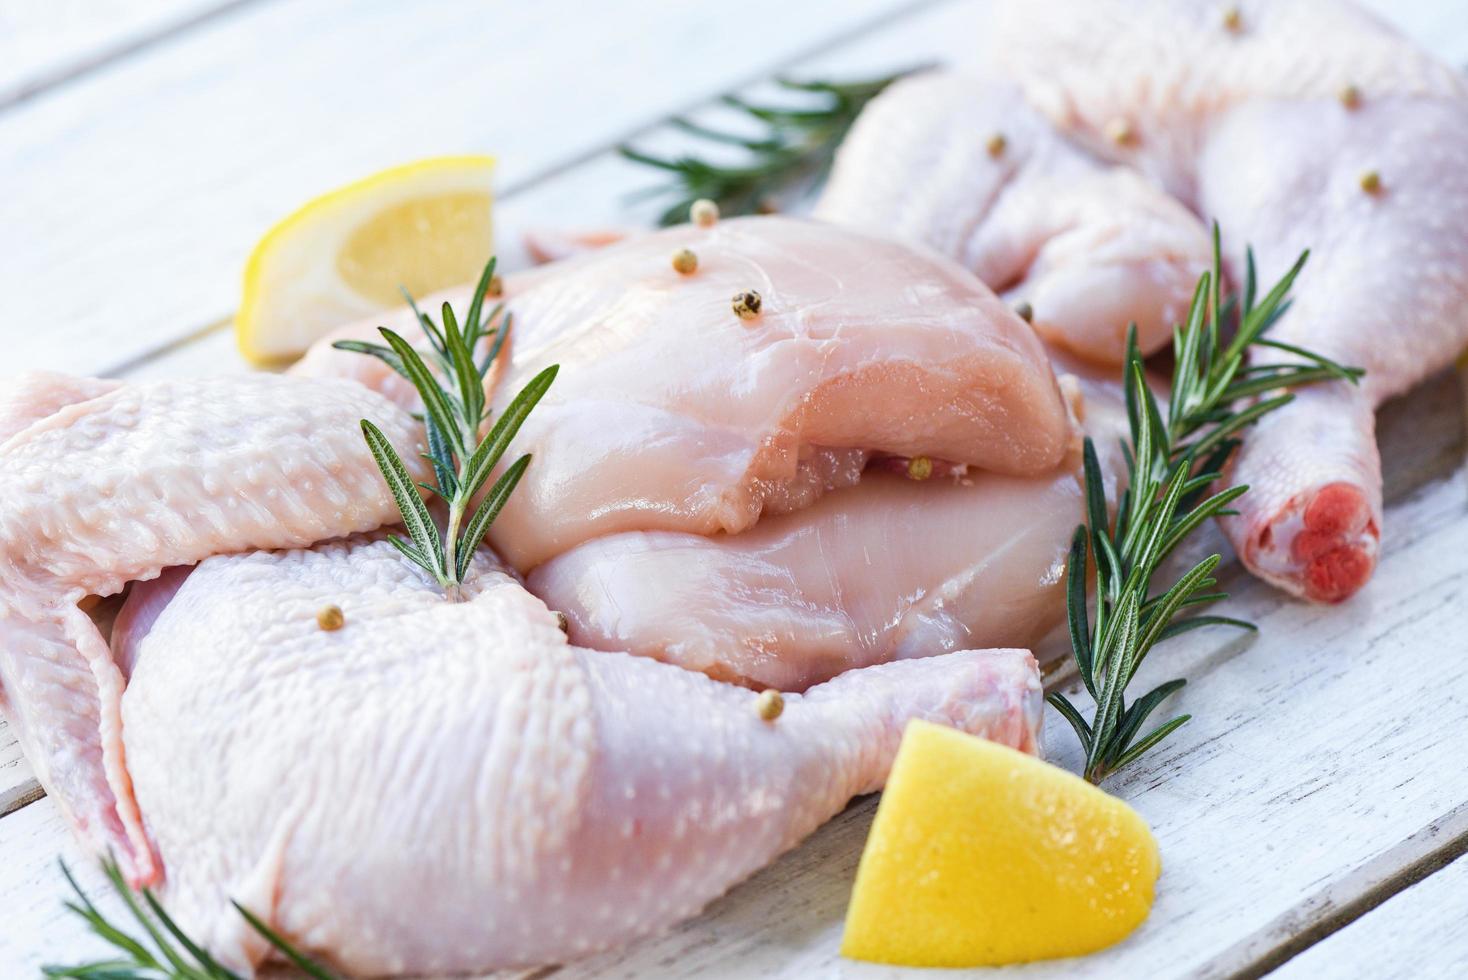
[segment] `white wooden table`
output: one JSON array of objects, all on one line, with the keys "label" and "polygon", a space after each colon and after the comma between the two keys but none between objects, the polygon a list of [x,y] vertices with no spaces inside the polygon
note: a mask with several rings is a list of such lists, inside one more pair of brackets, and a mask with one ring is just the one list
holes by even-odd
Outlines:
[{"label": "white wooden table", "polygon": [[[495,152],[501,159],[500,251],[514,264],[524,229],[646,222],[650,211],[628,209],[623,196],[650,178],[611,151],[628,136],[655,147],[674,138],[662,122],[785,72],[857,76],[926,61],[972,62],[985,0],[789,0],[484,3],[324,0],[0,0],[0,374],[34,367],[138,377],[244,370],[227,329],[245,253],[270,222],[316,192],[389,164],[438,152]],[[1381,432],[1387,475],[1386,545],[1375,581],[1351,603],[1328,611],[1291,602],[1230,567],[1231,610],[1261,625],[1258,638],[1204,630],[1177,640],[1153,658],[1152,671],[1191,679],[1177,706],[1196,718],[1134,772],[1110,786],[1151,820],[1165,861],[1155,912],[1128,942],[1090,958],[1002,971],[1027,977],[1324,976],[1468,976],[1468,596],[1468,502],[1462,389],[1450,373],[1382,411]],[[835,956],[849,886],[875,801],[859,801],[798,849],[671,934],[558,971],[569,977],[740,976],[888,978],[904,972],[845,962]],[[35,976],[38,964],[99,951],[61,906],[60,855],[98,892],[100,876],[80,854],[0,722],[0,978]],[[1468,17],[1461,0],[1374,0],[1372,5],[1446,59],[1468,66]],[[1062,722],[1051,718],[1052,759],[1074,768],[1077,760]]]}]

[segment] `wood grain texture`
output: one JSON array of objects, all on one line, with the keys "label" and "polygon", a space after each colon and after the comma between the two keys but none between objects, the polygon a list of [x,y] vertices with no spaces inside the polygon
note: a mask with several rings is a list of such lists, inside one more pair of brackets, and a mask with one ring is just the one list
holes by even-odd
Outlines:
[{"label": "wood grain texture", "polygon": [[239,276],[249,248],[273,222],[316,194],[388,165],[442,153],[493,152],[501,158],[500,187],[512,188],[599,150],[672,114],[795,61],[850,31],[877,23],[915,0],[827,0],[805,3],[759,0],[738,4],[675,4],[646,0],[618,4],[614,15],[576,0],[487,5],[469,0],[430,0],[407,7],[384,0],[311,0],[251,5],[188,32],[144,57],[119,61],[56,92],[0,114],[0,171],[0,226],[8,243],[0,270],[0,323],[35,325],[7,332],[10,364],[102,373],[230,314],[238,298]]},{"label": "wood grain texture", "polygon": [[1399,894],[1373,912],[1286,963],[1272,976],[1278,980],[1313,980],[1317,978],[1356,976],[1384,980],[1430,977],[1460,977],[1468,975],[1468,892],[1468,858],[1459,858],[1455,863]]},{"label": "wood grain texture", "polygon": [[253,0],[40,0],[0,0],[0,110],[120,57],[135,54],[184,28]]}]

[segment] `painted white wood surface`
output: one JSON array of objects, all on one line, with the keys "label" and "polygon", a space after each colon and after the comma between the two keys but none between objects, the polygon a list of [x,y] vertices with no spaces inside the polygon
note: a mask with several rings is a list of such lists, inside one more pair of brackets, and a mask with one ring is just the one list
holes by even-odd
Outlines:
[{"label": "painted white wood surface", "polygon": [[347,180],[408,159],[444,153],[491,152],[500,156],[499,187],[510,190],[752,78],[762,77],[914,0],[745,0],[737,4],[671,4],[656,0],[629,0],[609,8],[568,0],[487,5],[469,0],[427,0],[409,5],[381,0],[313,0],[297,3],[259,3],[185,33],[178,41],[86,75],[52,98],[25,101],[1,115],[0,204],[6,259],[0,266],[0,322],[32,325],[8,339],[13,363],[86,372],[111,371],[179,335],[229,315],[238,297],[238,278],[250,246],[269,225],[308,198]]},{"label": "painted white wood surface", "polygon": [[[1451,656],[1430,656],[1468,625],[1464,574],[1444,575],[1468,548],[1460,394],[1455,381],[1442,379],[1385,413],[1390,508],[1382,572],[1364,596],[1336,611],[1300,607],[1232,570],[1233,610],[1261,623],[1261,640],[1193,634],[1159,656],[1152,669],[1193,679],[1177,706],[1199,716],[1140,775],[1113,786],[1156,825],[1167,865],[1157,911],[1140,933],[1115,951],[1082,961],[1006,971],[1049,975],[1225,975],[1253,963],[1443,844],[1427,827],[1468,834],[1468,782],[1450,734],[1468,726],[1468,677]],[[722,75],[694,64],[690,90],[621,84],[627,65],[610,70],[625,104],[609,109],[595,98],[529,92],[515,111],[541,115],[537,127],[508,112],[504,98],[459,101],[430,121],[414,119],[409,129],[443,140],[467,132],[476,142],[449,146],[346,130],[294,154],[280,151],[309,136],[289,115],[269,121],[243,113],[241,133],[278,126],[214,172],[188,173],[211,157],[203,150],[159,158],[164,169],[133,181],[113,174],[105,191],[136,190],[121,204],[91,189],[54,222],[34,225],[38,250],[66,261],[0,271],[0,324],[45,305],[33,293],[60,289],[75,308],[107,295],[75,332],[43,336],[15,366],[48,366],[84,332],[95,337],[99,366],[122,334],[138,353],[199,336],[129,369],[132,376],[186,375],[242,369],[226,331],[199,332],[229,312],[239,259],[260,227],[308,193],[384,163],[438,149],[516,149],[502,172],[513,190],[497,213],[506,245],[524,228],[626,222],[621,194],[648,181],[647,174],[597,150],[634,129],[789,58],[799,70],[861,73],[923,60],[966,60],[985,4],[978,1],[920,6],[880,30],[844,43],[842,33],[900,5],[874,3],[815,23],[774,57]],[[833,955],[851,878],[874,803],[861,801],[793,853],[671,935],[565,970],[584,976],[741,975],[889,977],[907,973],[842,962]],[[263,11],[237,13],[184,41],[98,72],[0,116],[0,146],[18,133],[35,139],[28,202],[55,205],[88,168],[64,155],[107,152],[130,144],[124,125],[94,125],[131,97],[158,97],[160,123],[140,116],[144,136],[171,120],[208,130],[210,99],[243,108],[242,70],[225,71],[209,58],[269,43]],[[76,921],[62,912],[57,853],[80,860],[51,800],[42,799],[0,819],[0,973],[22,975],[41,960],[82,953]],[[1450,60],[1468,64],[1468,20],[1454,15],[1453,4],[1393,4],[1371,3]],[[301,62],[342,48],[291,42],[278,77],[248,76],[276,100],[300,91],[346,92],[342,79]],[[644,76],[658,44],[683,49],[709,17],[674,12],[638,50]],[[0,727],[0,803],[33,787]],[[404,99],[429,73],[390,67],[397,91],[381,118],[411,118]],[[145,224],[139,249],[119,245],[119,228],[162,201],[160,229]],[[495,123],[466,130],[445,124],[450,113],[497,105]],[[95,282],[66,263],[110,249]],[[324,0],[290,12],[291,23],[322,26]],[[133,283],[139,263],[161,256],[168,275]],[[13,244],[10,205],[0,196],[0,235],[9,259]],[[145,286],[182,280],[187,296],[145,296]],[[1061,723],[1051,718],[1056,761],[1071,763]],[[1390,901],[1338,935],[1344,939],[1393,907]],[[585,72],[593,67],[573,37],[566,51]],[[580,129],[580,141],[545,125],[550,117]],[[218,154],[230,141],[205,131],[206,150]],[[332,107],[312,106],[301,115],[318,126]],[[93,238],[78,256],[65,255],[84,233]],[[67,182],[41,180],[49,165]],[[2,186],[13,161],[0,155]]]},{"label": "painted white wood surface", "polygon": [[0,0],[0,107],[38,93],[151,42],[168,36],[196,20],[231,8],[250,0]]},{"label": "painted white wood surface", "polygon": [[1390,899],[1376,910],[1329,937],[1284,965],[1274,976],[1279,980],[1315,980],[1327,977],[1370,977],[1374,980],[1407,980],[1411,978],[1468,976],[1468,858],[1464,857]]}]

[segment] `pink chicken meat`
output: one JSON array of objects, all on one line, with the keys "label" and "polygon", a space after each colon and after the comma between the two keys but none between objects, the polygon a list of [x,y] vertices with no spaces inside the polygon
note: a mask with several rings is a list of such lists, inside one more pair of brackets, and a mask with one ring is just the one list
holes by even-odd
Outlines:
[{"label": "pink chicken meat", "polygon": [[0,418],[30,420],[0,444],[0,557],[4,571],[0,595],[0,683],[4,708],[39,779],[89,845],[112,850],[137,881],[155,880],[157,870],[131,790],[118,711],[124,679],[103,637],[77,603],[88,595],[118,594],[130,581],[154,578],[164,568],[243,548],[305,545],[326,537],[375,528],[395,518],[396,509],[356,428],[358,419],[370,415],[401,447],[415,446],[417,425],[407,413],[359,385],[257,376],[129,385],[32,375],[11,386],[5,400],[25,399],[29,412],[12,403],[0,408]]},{"label": "pink chicken meat", "polygon": [[1210,262],[1210,242],[1201,223],[1187,208],[1135,171],[1105,163],[1063,137],[1047,119],[1026,104],[1017,86],[999,79],[930,72],[895,83],[865,109],[842,145],[815,214],[822,219],[922,243],[958,261],[1010,301],[1030,304],[1035,328],[1048,342],[1102,364],[1121,364],[1128,324],[1136,323],[1143,353],[1151,353],[1170,342],[1172,326],[1184,317],[1198,278]]},{"label": "pink chicken meat", "polygon": [[1261,282],[1272,282],[1308,247],[1312,256],[1272,337],[1367,370],[1361,385],[1331,384],[1306,390],[1247,435],[1231,478],[1252,488],[1224,527],[1250,570],[1292,593],[1325,603],[1345,599],[1364,585],[1373,571],[1382,528],[1380,458],[1374,438],[1374,408],[1449,363],[1468,339],[1468,92],[1460,75],[1353,5],[1333,0],[1284,0],[1241,3],[1231,24],[1212,0],[1050,0],[1001,6],[994,57],[1017,79],[1031,101],[1064,131],[1103,155],[1146,172],[1224,230],[1236,282],[1246,242],[1258,253]]},{"label": "pink chicken meat", "polygon": [[[266,950],[227,901],[239,899],[297,945],[352,975],[438,975],[559,961],[625,942],[680,921],[803,838],[857,795],[881,787],[906,720],[923,717],[1033,752],[1043,701],[1035,661],[1024,651],[975,651],[854,672],[790,698],[776,722],[761,721],[752,692],[644,658],[582,650],[569,644],[552,613],[482,552],[465,602],[450,603],[381,539],[361,537],[304,550],[209,558],[186,579],[145,633],[127,638],[139,657],[123,701],[129,764],[140,806],[168,875],[163,894],[182,924],[232,966],[258,962]],[[317,628],[315,612],[328,602],[342,606],[346,626],[332,633]]]},{"label": "pink chicken meat", "polygon": [[[594,539],[536,568],[526,580],[530,589],[567,617],[573,642],[599,649],[629,650],[754,687],[800,690],[852,668],[976,647],[1033,645],[1062,618],[1065,560],[1072,534],[1084,517],[1078,441],[1062,465],[1041,476],[1014,477],[976,471],[919,482],[885,472],[868,472],[857,486],[831,493],[804,510],[767,519],[743,534],[706,536],[668,532],[627,532]],[[1100,372],[1063,359],[1062,385],[1070,390],[1085,430],[1097,443],[1110,498],[1126,473],[1119,445],[1127,430],[1120,385]]]},{"label": "pink chicken meat", "polygon": [[[536,373],[553,362],[563,365],[557,382],[526,424],[516,444],[538,460],[490,531],[491,544],[521,572],[592,538],[623,531],[742,532],[765,514],[798,510],[832,488],[856,483],[870,454],[923,455],[1012,475],[1036,475],[1057,466],[1073,434],[1044,351],[1032,330],[976,279],[940,256],[863,233],[814,222],[763,217],[723,221],[708,229],[687,225],[636,238],[506,284],[507,306],[514,316],[509,365],[495,390],[500,408]],[[397,380],[357,356],[318,346],[301,365],[302,374],[349,375],[391,391]],[[761,293],[761,315],[744,321],[731,308],[734,294],[749,290]],[[671,266],[672,253],[686,246],[700,257],[696,274],[682,277]],[[348,333],[373,335],[365,324]]]}]

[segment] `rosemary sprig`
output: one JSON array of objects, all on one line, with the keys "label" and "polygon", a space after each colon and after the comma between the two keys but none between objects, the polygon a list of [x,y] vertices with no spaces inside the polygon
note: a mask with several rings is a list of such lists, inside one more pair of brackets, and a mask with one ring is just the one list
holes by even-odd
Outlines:
[{"label": "rosemary sprig", "polygon": [[660,216],[660,225],[672,225],[686,220],[692,202],[705,198],[715,201],[724,215],[751,214],[761,209],[775,192],[799,183],[817,181],[828,171],[837,149],[862,109],[893,82],[917,69],[910,69],[882,77],[850,82],[776,80],[782,88],[820,98],[824,104],[801,109],[754,104],[733,95],[724,96],[721,102],[751,117],[766,130],[764,136],[748,137],[702,126],[681,117],[671,123],[688,134],[713,142],[737,147],[745,152],[746,159],[736,165],[715,164],[694,156],[660,157],[623,145],[618,151],[626,158],[670,173],[669,183],[649,190],[643,196],[673,196],[674,200]]},{"label": "rosemary sprig", "polygon": [[[101,865],[109,881],[142,931],[142,938],[109,921],[90,900],[64,862],[58,862],[77,899],[67,902],[65,907],[85,920],[92,931],[121,953],[119,957],[70,966],[43,965],[43,976],[79,980],[245,980],[216,961],[196,942],[188,937],[169,915],[148,888],[136,892],[127,885],[115,861],[108,859]],[[314,980],[335,980],[334,975],[295,948],[252,913],[235,901],[235,907],[251,926],[276,951]]]},{"label": "rosemary sprig", "polygon": [[[424,456],[434,467],[435,484],[415,483],[405,464],[379,428],[364,418],[361,423],[364,437],[400,510],[409,540],[394,536],[389,540],[411,561],[433,576],[450,598],[457,599],[474,552],[527,469],[531,456],[523,455],[504,470],[470,516],[469,508],[526,418],[555,379],[558,364],[544,369],[520,391],[481,440],[480,433],[490,414],[484,395],[484,378],[501,350],[513,320],[500,303],[483,316],[484,303],[497,265],[491,257],[476,286],[462,326],[448,302],[442,304],[441,325],[422,312],[406,289],[403,293],[429,340],[428,355],[438,369],[437,373],[403,337],[386,327],[378,328],[388,345],[356,341],[338,341],[334,348],[376,356],[409,381],[422,397],[428,450]],[[418,487],[442,499],[447,507],[447,523],[441,533]],[[492,324],[495,334],[484,357],[476,363],[474,350],[488,336]]]},{"label": "rosemary sprig", "polygon": [[[1288,292],[1309,256],[1307,251],[1262,299],[1257,299],[1254,257],[1248,252],[1243,295],[1222,301],[1219,232],[1214,225],[1212,269],[1200,278],[1186,323],[1174,329],[1174,368],[1166,419],[1145,380],[1143,361],[1132,331],[1124,370],[1130,435],[1124,447],[1130,482],[1120,498],[1114,523],[1109,518],[1097,453],[1089,438],[1084,443],[1085,524],[1077,528],[1069,554],[1067,610],[1072,651],[1080,679],[1097,706],[1090,722],[1058,691],[1047,698],[1074,728],[1085,752],[1084,776],[1095,784],[1134,761],[1190,719],[1183,714],[1143,733],[1147,718],[1186,681],[1172,679],[1128,703],[1124,691],[1156,643],[1201,626],[1222,625],[1253,629],[1250,623],[1229,617],[1205,615],[1179,619],[1179,614],[1226,599],[1213,575],[1222,558],[1215,553],[1194,565],[1167,588],[1156,592],[1152,583],[1162,565],[1184,539],[1209,518],[1225,514],[1247,486],[1213,489],[1244,428],[1293,400],[1288,388],[1331,379],[1355,383],[1363,373],[1302,349],[1266,339],[1266,332],[1288,306]],[[1271,347],[1297,356],[1298,363],[1247,364],[1246,354],[1255,347]],[[1095,621],[1088,619],[1086,588],[1089,559],[1097,565]],[[1221,338],[1221,325],[1238,320],[1232,339]]]}]

